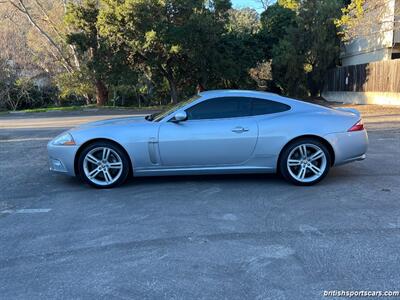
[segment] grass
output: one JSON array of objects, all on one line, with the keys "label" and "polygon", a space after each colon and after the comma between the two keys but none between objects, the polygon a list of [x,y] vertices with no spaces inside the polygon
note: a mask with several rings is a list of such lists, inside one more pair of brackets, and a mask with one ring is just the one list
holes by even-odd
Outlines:
[{"label": "grass", "polygon": [[[87,105],[83,106],[75,106],[55,107],[51,107],[39,108],[20,110],[15,111],[15,113],[38,113],[42,112],[63,111],[80,111],[93,109],[109,109],[122,110],[126,109],[141,110],[159,110],[164,108],[166,106],[152,106],[142,107],[128,106],[130,107],[122,106],[105,106],[99,107],[95,105]],[[14,112],[12,111],[8,111],[12,113]]]},{"label": "grass", "polygon": [[20,110],[14,111],[17,113],[25,113],[40,112],[59,111],[70,111],[81,110],[84,108],[81,106],[70,106],[66,107],[52,107],[40,108],[30,109]]}]

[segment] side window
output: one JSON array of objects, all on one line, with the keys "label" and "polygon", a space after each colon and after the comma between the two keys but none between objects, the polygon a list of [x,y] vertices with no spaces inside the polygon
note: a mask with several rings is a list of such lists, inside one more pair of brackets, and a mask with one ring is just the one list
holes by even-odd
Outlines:
[{"label": "side window", "polygon": [[251,99],[243,97],[220,97],[222,98],[217,98],[206,100],[186,110],[188,116],[188,120],[211,119],[230,118],[247,116],[251,115]]},{"label": "side window", "polygon": [[291,106],[282,103],[269,100],[265,99],[257,99],[255,97],[252,101],[252,115],[260,115],[277,113],[282,112],[289,110],[290,110]]}]

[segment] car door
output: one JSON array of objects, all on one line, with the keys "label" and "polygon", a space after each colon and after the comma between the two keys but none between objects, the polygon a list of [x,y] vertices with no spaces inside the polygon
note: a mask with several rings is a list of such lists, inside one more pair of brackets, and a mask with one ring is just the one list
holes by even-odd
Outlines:
[{"label": "car door", "polygon": [[162,165],[170,167],[191,167],[210,166],[237,165],[241,164],[247,160],[252,156],[257,140],[258,132],[258,127],[254,118],[250,117],[251,111],[251,99],[242,97],[223,97],[205,100],[187,109],[188,120],[177,123],[171,121],[162,123],[159,132],[159,149]]}]

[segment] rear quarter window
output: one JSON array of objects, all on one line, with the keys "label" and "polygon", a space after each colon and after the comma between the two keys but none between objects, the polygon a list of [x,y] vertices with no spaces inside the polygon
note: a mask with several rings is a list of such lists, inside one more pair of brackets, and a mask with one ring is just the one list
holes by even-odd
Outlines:
[{"label": "rear quarter window", "polygon": [[265,99],[253,99],[252,102],[252,115],[264,115],[278,113],[290,110],[291,108],[290,106],[283,103],[278,102]]}]

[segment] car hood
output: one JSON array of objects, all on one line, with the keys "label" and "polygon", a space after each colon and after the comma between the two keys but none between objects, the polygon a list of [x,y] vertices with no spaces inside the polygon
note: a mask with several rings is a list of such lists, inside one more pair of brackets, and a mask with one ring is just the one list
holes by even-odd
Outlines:
[{"label": "car hood", "polygon": [[119,125],[117,126],[124,125],[129,125],[139,123],[141,123],[150,122],[146,120],[144,116],[135,116],[133,117],[128,117],[116,118],[108,119],[97,121],[86,123],[79,126],[77,128],[99,127],[104,126],[108,126]]}]

